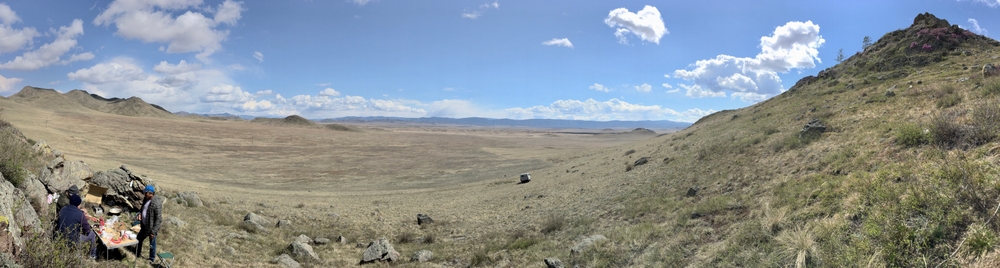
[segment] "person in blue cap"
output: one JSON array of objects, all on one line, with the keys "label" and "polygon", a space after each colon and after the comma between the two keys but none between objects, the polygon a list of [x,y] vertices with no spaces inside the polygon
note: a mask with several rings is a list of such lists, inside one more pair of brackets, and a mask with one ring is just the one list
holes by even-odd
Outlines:
[{"label": "person in blue cap", "polygon": [[92,230],[85,213],[81,208],[82,200],[78,195],[74,194],[68,197],[69,205],[62,207],[59,212],[57,221],[58,227],[56,231],[58,236],[65,240],[70,245],[78,244],[86,242],[90,248],[90,252],[89,257],[92,259],[96,258],[96,252],[97,248],[94,244],[96,240],[96,235]]},{"label": "person in blue cap", "polygon": [[155,191],[153,185],[147,185],[144,190],[145,198],[139,212],[138,218],[140,222],[140,231],[137,237],[138,243],[136,246],[136,258],[140,258],[142,250],[143,241],[148,237],[150,241],[150,251],[148,259],[151,262],[155,261],[156,251],[156,237],[161,225],[161,220],[162,204],[160,200],[154,197]]}]

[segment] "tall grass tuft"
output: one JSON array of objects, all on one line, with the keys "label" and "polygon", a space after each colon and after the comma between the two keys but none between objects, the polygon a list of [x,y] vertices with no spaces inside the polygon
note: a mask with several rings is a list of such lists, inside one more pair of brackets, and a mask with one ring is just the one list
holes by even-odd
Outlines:
[{"label": "tall grass tuft", "polygon": [[775,240],[782,246],[781,251],[782,254],[790,258],[794,258],[794,263],[796,268],[801,268],[805,267],[808,261],[812,260],[813,263],[817,263],[819,259],[819,251],[811,230],[807,228],[798,227],[793,230],[787,230],[781,233]]},{"label": "tall grass tuft", "polygon": [[0,108],[0,173],[15,186],[20,186],[24,181],[32,170],[37,170],[43,164],[39,158],[38,154],[31,151],[30,145],[23,141],[14,126],[2,118],[4,108]]}]

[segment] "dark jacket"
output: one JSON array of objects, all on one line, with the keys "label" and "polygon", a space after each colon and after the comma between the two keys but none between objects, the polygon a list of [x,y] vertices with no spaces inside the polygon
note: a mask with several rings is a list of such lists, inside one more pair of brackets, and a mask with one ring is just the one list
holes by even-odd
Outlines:
[{"label": "dark jacket", "polygon": [[[162,201],[157,197],[155,196],[147,202],[150,202],[146,216],[140,220],[141,228],[140,232],[146,232],[152,234],[157,234],[161,226],[162,210]],[[145,202],[143,202],[139,209],[140,216],[142,212],[142,206],[145,206]]]},{"label": "dark jacket", "polygon": [[73,242],[79,242],[81,233],[85,235],[91,233],[91,227],[83,211],[76,207],[71,205],[66,205],[59,212],[58,223],[56,232],[68,241]]}]

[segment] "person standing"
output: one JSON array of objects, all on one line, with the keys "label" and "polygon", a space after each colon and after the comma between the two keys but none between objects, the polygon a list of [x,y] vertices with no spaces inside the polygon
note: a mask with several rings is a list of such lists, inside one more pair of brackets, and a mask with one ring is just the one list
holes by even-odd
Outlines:
[{"label": "person standing", "polygon": [[78,244],[87,241],[90,247],[89,257],[92,259],[96,258],[96,253],[97,247],[93,245],[96,241],[96,235],[92,230],[86,217],[86,213],[81,209],[82,199],[77,195],[66,196],[70,203],[60,209],[57,222],[58,223],[57,236],[66,241],[69,245]]},{"label": "person standing", "polygon": [[136,258],[140,258],[142,250],[143,241],[148,237],[150,241],[150,245],[149,262],[155,261],[156,251],[156,238],[161,225],[161,220],[162,204],[160,200],[155,197],[155,188],[151,185],[147,185],[144,190],[145,197],[138,216],[140,223],[140,230],[137,236],[138,243],[136,246]]}]

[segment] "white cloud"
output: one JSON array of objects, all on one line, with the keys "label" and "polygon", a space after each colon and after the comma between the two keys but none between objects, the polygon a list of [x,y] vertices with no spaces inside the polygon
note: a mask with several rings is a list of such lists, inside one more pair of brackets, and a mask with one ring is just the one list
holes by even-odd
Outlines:
[{"label": "white cloud", "polygon": [[627,8],[619,8],[611,11],[605,21],[606,24],[611,27],[619,27],[615,34],[620,40],[620,42],[625,42],[625,34],[632,32],[643,40],[659,44],[660,39],[665,35],[669,33],[664,24],[660,13],[656,7],[647,5],[641,10],[636,13],[629,12]]},{"label": "white cloud", "polygon": [[57,36],[55,41],[45,44],[33,51],[25,52],[22,56],[18,56],[13,60],[0,64],[0,69],[4,69],[24,71],[36,70],[54,64],[58,64],[65,65],[75,61],[89,60],[94,58],[93,54],[89,52],[71,55],[69,59],[65,60],[60,58],[72,49],[76,47],[78,43],[76,38],[84,33],[81,20],[75,19],[70,26],[61,26],[58,30],[50,29],[49,34]]},{"label": "white cloud", "polygon": [[117,82],[146,80],[149,76],[141,68],[125,59],[117,59],[111,62],[97,64],[92,67],[78,70],[75,72],[66,74],[70,81],[76,80],[95,85]]},{"label": "white cloud", "polygon": [[157,65],[153,67],[153,70],[159,73],[172,74],[176,74],[190,72],[195,71],[201,69],[202,65],[198,63],[188,63],[184,60],[181,60],[178,64],[174,65],[169,63],[165,61],[162,61]]},{"label": "white cloud", "polygon": [[[980,27],[980,26],[977,20],[969,17],[968,22],[972,24],[971,30],[976,33],[980,35],[986,36],[989,32],[985,29]],[[996,1],[1000,2],[1000,0]]]},{"label": "white cloud", "polygon": [[233,102],[244,103],[253,100],[253,94],[243,91],[241,87],[223,83],[220,83],[209,90],[206,95],[201,96],[201,101],[207,103],[214,102],[235,103]]},{"label": "white cloud", "polygon": [[553,40],[546,41],[541,44],[546,45],[552,45],[563,46],[571,48],[573,48],[573,44],[567,39],[569,38],[562,38],[560,39],[556,38],[551,39]]},{"label": "white cloud", "polygon": [[41,36],[39,32],[33,28],[28,27],[20,29],[15,29],[7,25],[0,25],[0,53],[5,53],[20,50],[33,44],[33,38]]},{"label": "white cloud", "polygon": [[703,90],[699,85],[688,86],[684,84],[679,84],[679,86],[687,91],[686,96],[694,98],[713,97],[726,97],[726,92],[715,92],[707,90]]},{"label": "white cloud", "polygon": [[10,25],[21,20],[16,14],[8,5],[4,3],[0,3],[0,22],[6,25]]},{"label": "white cloud", "polygon": [[663,83],[662,86],[666,88],[673,88],[672,86],[667,83]]},{"label": "white cloud", "polygon": [[[1000,6],[1000,0],[971,0],[974,2],[981,3],[994,8]],[[964,1],[962,0],[957,0],[960,1]]]},{"label": "white cloud", "polygon": [[326,88],[317,95],[322,96],[340,96],[341,94],[341,93],[331,88]]},{"label": "white cloud", "polygon": [[406,106],[399,102],[390,100],[371,99],[367,99],[357,96],[347,96],[336,98],[332,98],[328,96],[321,96],[299,95],[289,98],[283,98],[278,94],[272,103],[285,106],[289,109],[296,111],[300,114],[311,116],[358,115],[366,114],[369,115],[397,115],[404,114],[413,116],[426,114],[426,110]]},{"label": "white cloud", "polygon": [[264,55],[261,52],[255,51],[253,55],[254,58],[259,60],[262,63],[264,59]]},{"label": "white cloud", "polygon": [[21,83],[24,80],[20,78],[7,78],[1,75],[0,76],[0,92],[9,92],[15,89],[17,85]]},{"label": "white cloud", "polygon": [[274,95],[274,92],[271,90],[262,90],[264,91],[259,91],[254,94],[255,97],[260,97]]},{"label": "white cloud", "polygon": [[373,1],[375,0],[348,0],[348,2],[351,2],[360,6],[366,5],[368,3]]},{"label": "white cloud", "polygon": [[776,28],[772,35],[762,37],[760,42],[761,52],[754,58],[719,55],[713,59],[700,60],[693,64],[693,70],[675,70],[672,76],[694,82],[695,86],[685,88],[689,97],[724,97],[726,91],[737,93],[741,100],[752,102],[763,100],[769,95],[775,95],[784,91],[778,72],[784,73],[794,69],[815,68],[815,61],[820,61],[817,50],[825,41],[819,34],[819,27],[810,21],[800,22],[793,21]]},{"label": "white cloud", "polygon": [[252,100],[243,103],[239,107],[243,111],[264,111],[269,110],[276,107],[269,101],[265,100],[258,101]]},{"label": "white cloud", "polygon": [[319,86],[323,87],[331,85],[331,83],[318,83],[314,85]]},{"label": "white cloud", "polygon": [[645,83],[644,84],[637,86],[635,86],[635,89],[640,92],[649,92],[652,90],[652,86]]},{"label": "white cloud", "polygon": [[493,3],[485,3],[480,6],[480,8],[490,8],[499,9],[499,5],[498,1],[494,1]]},{"label": "white cloud", "polygon": [[246,68],[240,64],[232,64],[227,66],[230,69],[238,71],[242,71],[246,70]]},{"label": "white cloud", "polygon": [[473,11],[471,12],[463,12],[462,17],[472,19],[476,19],[482,15],[480,11]]},{"label": "white cloud", "polygon": [[[675,93],[680,91],[680,88],[676,88],[674,89],[672,89],[665,92],[667,93]],[[673,88],[672,86],[667,83],[663,83],[662,86],[669,89],[669,88]]]},{"label": "white cloud", "polygon": [[597,83],[596,83],[593,85],[589,86],[589,88],[594,90],[603,92],[607,93],[611,91],[613,91],[613,89]]},{"label": "white cloud", "polygon": [[506,118],[521,119],[541,118],[558,119],[587,120],[661,120],[668,119],[684,121],[696,120],[699,116],[681,113],[656,105],[645,105],[633,104],[616,99],[605,101],[598,101],[590,99],[585,101],[573,100],[558,100],[547,106],[537,106],[526,108],[511,108],[500,111],[502,116]]},{"label": "white cloud", "polygon": [[668,74],[664,74],[664,77],[666,78],[670,78],[672,77]]},{"label": "white cloud", "polygon": [[[117,0],[108,5],[107,9],[94,19],[93,24],[106,26],[113,23],[118,29],[116,35],[129,39],[137,39],[147,43],[168,43],[165,53],[177,53],[198,52],[195,57],[206,63],[212,63],[208,57],[222,48],[221,42],[228,37],[230,31],[217,29],[220,24],[234,25],[241,16],[243,2],[238,2],[227,0],[214,9],[216,14],[213,18],[208,18],[204,14],[188,10],[175,18],[172,14],[175,10],[195,9],[202,4],[202,0],[158,0],[154,1],[132,0]],[[201,10],[212,11],[211,7],[202,7]]]}]

